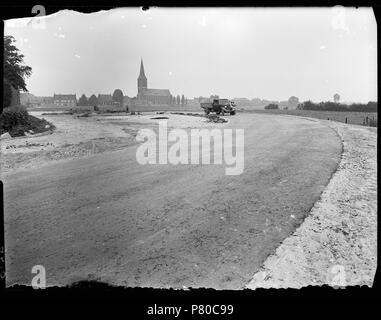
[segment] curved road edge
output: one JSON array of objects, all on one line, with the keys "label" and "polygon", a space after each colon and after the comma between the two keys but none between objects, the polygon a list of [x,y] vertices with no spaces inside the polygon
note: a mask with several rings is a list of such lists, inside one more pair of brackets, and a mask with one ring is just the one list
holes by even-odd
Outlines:
[{"label": "curved road edge", "polygon": [[261,268],[253,277],[246,288],[250,289],[263,288],[299,288],[311,285],[326,285],[343,287],[349,285],[361,285],[372,286],[377,266],[377,129],[323,120],[308,120],[318,121],[335,130],[342,140],[343,150],[341,161],[336,171],[319,199],[314,205],[309,215],[298,229],[289,237],[284,240],[275,253],[267,258]]}]

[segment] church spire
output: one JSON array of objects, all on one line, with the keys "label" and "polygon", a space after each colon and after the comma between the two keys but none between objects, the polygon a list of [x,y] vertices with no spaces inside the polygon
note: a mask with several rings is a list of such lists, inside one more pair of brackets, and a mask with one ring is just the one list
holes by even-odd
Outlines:
[{"label": "church spire", "polygon": [[144,70],[143,60],[141,59],[140,71],[139,78],[146,78]]},{"label": "church spire", "polygon": [[140,94],[144,92],[147,87],[147,79],[144,72],[143,60],[141,58],[140,72],[139,76],[137,80],[138,84],[138,94]]}]

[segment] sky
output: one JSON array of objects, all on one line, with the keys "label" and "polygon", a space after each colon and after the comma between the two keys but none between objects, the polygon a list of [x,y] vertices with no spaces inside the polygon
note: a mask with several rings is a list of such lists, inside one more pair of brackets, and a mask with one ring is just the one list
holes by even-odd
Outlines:
[{"label": "sky", "polygon": [[323,101],[332,100],[335,93],[339,93],[343,102],[365,102],[377,100],[377,25],[372,9],[335,7],[331,8],[151,8],[145,11],[139,8],[122,8],[86,14],[65,10],[40,18],[13,19],[5,21],[5,35],[12,35],[16,40],[16,45],[24,56],[25,63],[32,67],[32,76],[27,79],[27,87],[30,93],[40,96],[51,96],[55,93],[75,93],[78,97],[83,94],[112,93],[116,89],[121,89],[126,96],[136,96],[140,62],[143,58],[149,88],[169,89],[173,95],[182,94],[189,98],[216,94],[224,98],[242,97],[275,100],[286,100],[291,96],[296,96],[301,100]]}]

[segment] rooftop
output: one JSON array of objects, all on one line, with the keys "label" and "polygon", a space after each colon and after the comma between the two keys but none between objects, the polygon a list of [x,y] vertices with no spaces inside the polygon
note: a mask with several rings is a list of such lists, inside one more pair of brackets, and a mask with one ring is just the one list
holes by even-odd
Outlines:
[{"label": "rooftop", "polygon": [[56,100],[76,100],[76,94],[54,94],[53,99]]},{"label": "rooftop", "polygon": [[149,88],[144,90],[144,94],[148,95],[157,96],[169,96],[171,95],[169,90],[167,89],[149,89]]}]

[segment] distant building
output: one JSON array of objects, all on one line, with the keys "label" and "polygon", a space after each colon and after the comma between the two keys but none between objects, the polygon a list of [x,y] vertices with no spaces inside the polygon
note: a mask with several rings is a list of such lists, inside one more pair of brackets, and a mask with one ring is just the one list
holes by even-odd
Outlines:
[{"label": "distant building", "polygon": [[53,104],[56,106],[62,106],[73,107],[77,105],[77,103],[76,94],[54,94],[53,99]]},{"label": "distant building", "polygon": [[112,95],[110,94],[98,94],[98,105],[112,105],[113,103]]},{"label": "distant building", "polygon": [[138,88],[137,101],[139,104],[158,105],[170,105],[172,98],[170,91],[167,89],[151,89],[147,87],[147,78],[144,71],[143,61],[141,59],[140,72],[137,82],[138,82]]},{"label": "distant building", "polygon": [[292,106],[290,106],[288,101],[279,101],[280,110],[281,109],[287,108],[290,107]]},{"label": "distant building", "polygon": [[124,96],[123,99],[123,105],[127,106],[135,103],[136,101],[136,97],[134,97]]},{"label": "distant building", "polygon": [[40,106],[50,106],[54,105],[54,100],[52,96],[36,96],[30,93],[26,92],[21,92],[20,95],[20,103],[25,106],[29,107]]},{"label": "distant building", "polygon": [[20,95],[20,103],[25,106],[34,106],[39,104],[40,102],[40,101],[37,97],[32,94],[28,92],[21,92]]},{"label": "distant building", "polygon": [[209,102],[211,101],[211,99],[207,97],[203,97],[202,96],[198,97],[196,99],[196,97],[193,99],[198,101],[198,103]]},{"label": "distant building", "polygon": [[46,106],[52,105],[54,104],[54,100],[53,97],[43,96],[45,97],[41,97],[41,105]]},{"label": "distant building", "polygon": [[128,96],[123,96],[123,104],[129,104],[132,98]]},{"label": "distant building", "polygon": [[247,98],[243,97],[244,98],[237,98],[231,99],[234,101],[237,106],[250,106],[252,105],[252,101]]},{"label": "distant building", "polygon": [[251,105],[256,106],[263,106],[266,104],[261,100],[263,99],[257,98],[253,98],[251,101]]}]

